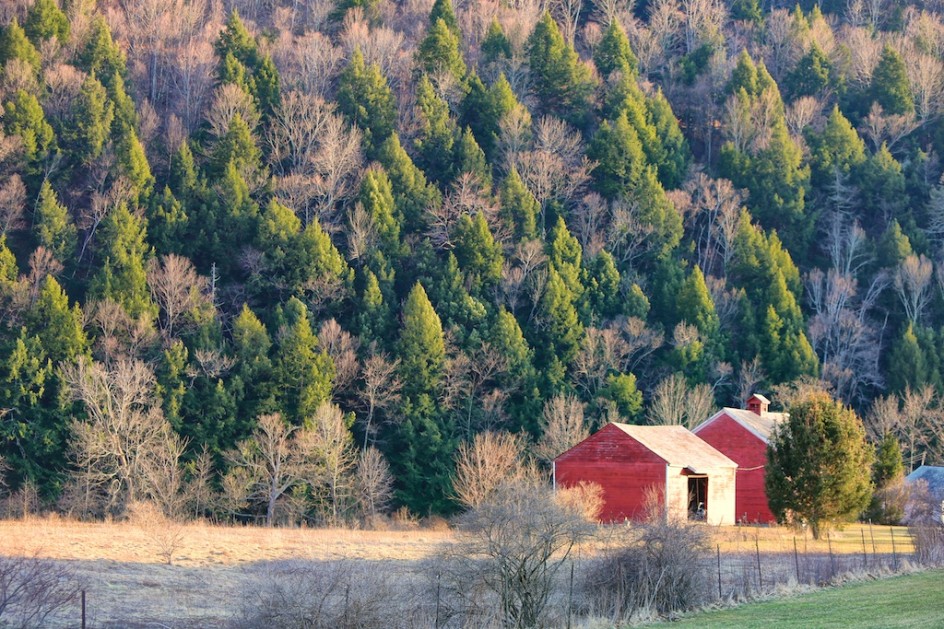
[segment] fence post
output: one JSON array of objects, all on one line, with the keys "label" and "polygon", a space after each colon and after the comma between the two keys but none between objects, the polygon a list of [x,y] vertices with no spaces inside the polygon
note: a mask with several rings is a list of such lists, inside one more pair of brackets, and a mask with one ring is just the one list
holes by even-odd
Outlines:
[{"label": "fence post", "polygon": [[716,545],[717,553],[717,563],[718,585],[719,601],[723,598],[722,589],[721,561],[720,549],[720,545]]},{"label": "fence post", "polygon": [[759,591],[763,591],[763,583],[762,576],[761,563],[759,551],[759,540],[758,535],[755,531],[755,547],[758,576]]},{"label": "fence post", "polygon": [[831,574],[831,579],[835,578],[835,561],[831,541],[831,535],[827,530],[827,537],[829,553],[830,558]]},{"label": "fence post", "polygon": [[795,534],[793,538],[794,552],[795,564],[796,572],[797,584],[800,585],[800,570],[798,556],[797,540]]},{"label": "fence post", "polygon": [[867,571],[868,567],[868,562],[866,545],[864,535],[864,529],[860,529],[861,536],[862,542],[863,553],[864,567]]},{"label": "fence post", "polygon": [[874,532],[872,526],[872,522],[870,518],[869,520],[869,524],[870,536],[872,544],[873,550],[873,556],[877,555],[877,551],[874,536]]},{"label": "fence post", "polygon": [[81,592],[81,629],[86,629],[86,591],[83,589]]},{"label": "fence post", "polygon": [[891,537],[893,552],[893,570],[897,572],[898,568],[897,551],[894,533],[894,529],[891,525],[889,528],[890,529]]}]

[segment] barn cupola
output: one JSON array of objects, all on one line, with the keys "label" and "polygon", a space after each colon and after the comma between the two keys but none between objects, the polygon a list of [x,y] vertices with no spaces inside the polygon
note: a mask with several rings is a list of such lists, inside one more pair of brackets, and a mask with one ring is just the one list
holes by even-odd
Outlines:
[{"label": "barn cupola", "polygon": [[767,398],[759,394],[753,394],[747,401],[747,409],[756,415],[761,416],[767,413],[770,402]]}]

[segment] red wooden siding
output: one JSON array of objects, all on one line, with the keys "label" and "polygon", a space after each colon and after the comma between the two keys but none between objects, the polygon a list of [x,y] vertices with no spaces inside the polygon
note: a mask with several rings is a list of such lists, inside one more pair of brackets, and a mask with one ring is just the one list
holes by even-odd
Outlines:
[{"label": "red wooden siding", "polygon": [[766,462],[766,443],[738,422],[726,415],[723,415],[698,430],[698,436],[738,464],[735,506],[737,519],[751,523],[756,522],[768,523],[776,520],[768,506],[764,482],[765,478],[764,469]]},{"label": "red wooden siding", "polygon": [[603,489],[604,506],[599,518],[603,521],[618,521],[644,518],[645,497],[648,489],[653,486],[660,491],[664,491],[666,480],[666,464],[662,459],[615,426],[608,425],[558,458],[555,463],[555,481],[559,487],[573,486],[582,481],[598,483]]}]

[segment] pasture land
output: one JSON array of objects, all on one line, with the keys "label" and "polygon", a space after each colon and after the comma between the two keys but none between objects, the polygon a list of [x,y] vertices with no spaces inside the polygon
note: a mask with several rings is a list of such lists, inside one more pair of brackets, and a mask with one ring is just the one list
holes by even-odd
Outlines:
[{"label": "pasture land", "polygon": [[[672,629],[752,629],[758,627],[769,627],[773,629],[822,629],[854,627],[858,629],[937,628],[944,626],[944,590],[941,586],[944,570],[934,570],[921,573],[902,575],[874,581],[864,581],[826,589],[811,593],[744,605],[733,609],[699,613],[678,622],[671,622]],[[653,629],[667,625],[663,622],[647,625]]]},{"label": "pasture land", "polygon": [[[246,591],[252,589],[269,567],[289,559],[313,562],[343,560],[370,562],[395,578],[423,571],[420,563],[454,540],[454,533],[445,527],[379,531],[336,529],[298,529],[208,525],[204,523],[178,525],[170,566],[162,555],[162,531],[127,522],[87,523],[52,517],[0,522],[0,556],[39,556],[71,564],[87,593],[89,627],[225,627]],[[713,545],[719,547],[725,563],[724,593],[754,589],[754,581],[759,581],[754,556],[758,550],[763,559],[763,583],[769,585],[779,569],[788,579],[794,570],[794,538],[798,549],[803,582],[820,580],[813,567],[858,565],[892,554],[892,534],[899,557],[909,557],[912,551],[906,529],[855,525],[830,533],[830,540],[815,541],[801,531],[776,527],[712,527]],[[608,526],[596,540],[582,548],[578,556],[588,558],[605,547],[622,543],[626,529]],[[75,627],[78,616],[77,605],[61,625]],[[831,544],[837,560],[828,563],[823,557]]]}]

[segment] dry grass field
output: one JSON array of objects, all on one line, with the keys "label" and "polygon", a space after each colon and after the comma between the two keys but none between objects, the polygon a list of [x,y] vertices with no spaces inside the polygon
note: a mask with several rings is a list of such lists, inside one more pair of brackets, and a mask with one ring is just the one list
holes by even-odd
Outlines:
[{"label": "dry grass field", "polygon": [[[230,619],[243,593],[254,584],[270,562],[293,559],[317,561],[343,559],[377,562],[378,570],[405,571],[453,540],[453,533],[445,528],[379,531],[335,529],[294,529],[207,525],[199,523],[157,529],[132,523],[82,523],[52,517],[0,522],[0,556],[40,556],[71,564],[87,592],[89,627],[220,627]],[[753,553],[758,546],[762,554],[793,553],[794,536],[800,553],[828,553],[829,543],[787,528],[720,527],[711,531],[722,553]],[[868,554],[878,553],[892,553],[891,528],[856,525],[830,533],[833,553],[860,554],[864,537]],[[582,555],[593,554],[598,547],[615,543],[622,537],[619,529],[610,529],[609,534],[583,550]],[[911,554],[910,541],[904,528],[893,530],[899,555]],[[170,537],[173,563],[167,566],[162,550]],[[61,626],[77,626],[79,609],[76,603],[74,616]]]}]

